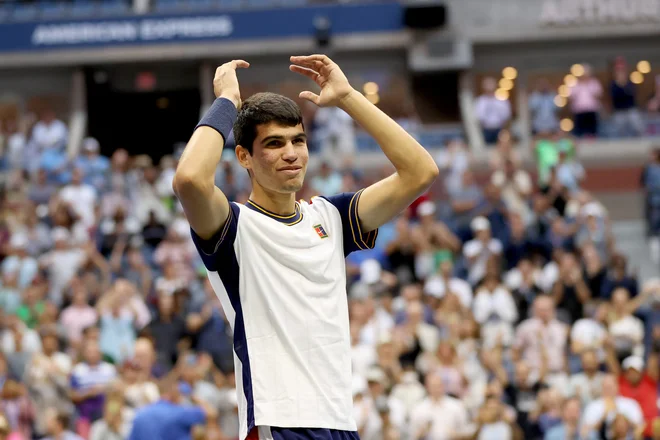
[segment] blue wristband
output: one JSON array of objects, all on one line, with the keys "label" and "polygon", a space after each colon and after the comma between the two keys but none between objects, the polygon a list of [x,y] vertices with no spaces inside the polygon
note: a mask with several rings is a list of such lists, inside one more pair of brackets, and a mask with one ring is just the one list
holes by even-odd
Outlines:
[{"label": "blue wristband", "polygon": [[225,98],[217,98],[195,128],[196,129],[202,126],[208,126],[214,129],[223,136],[225,144],[237,118],[237,110],[235,105],[229,100]]}]

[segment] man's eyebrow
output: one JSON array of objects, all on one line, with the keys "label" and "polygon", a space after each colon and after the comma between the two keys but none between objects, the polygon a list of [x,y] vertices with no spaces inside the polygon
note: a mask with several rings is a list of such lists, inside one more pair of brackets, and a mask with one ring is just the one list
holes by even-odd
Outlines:
[{"label": "man's eyebrow", "polygon": [[[268,143],[269,141],[276,140],[282,140],[286,139],[286,137],[281,135],[272,135],[265,138],[260,142],[263,143]],[[307,136],[304,132],[301,132],[291,137],[295,139],[298,138],[302,138],[306,140]]]}]

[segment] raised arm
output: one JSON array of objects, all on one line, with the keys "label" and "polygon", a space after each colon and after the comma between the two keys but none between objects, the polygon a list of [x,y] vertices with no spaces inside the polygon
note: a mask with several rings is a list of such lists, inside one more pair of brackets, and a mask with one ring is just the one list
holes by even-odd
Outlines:
[{"label": "raised arm", "polygon": [[174,191],[181,203],[187,218],[193,230],[201,239],[211,239],[227,221],[230,209],[228,200],[221,190],[214,183],[216,169],[221,157],[225,141],[233,127],[241,101],[236,69],[250,67],[246,61],[234,60],[219,67],[216,71],[214,82],[214,92],[217,99],[198,125],[187,145],[180,160],[172,183]]},{"label": "raised arm", "polygon": [[291,56],[291,70],[312,79],[321,89],[319,95],[306,91],[299,96],[322,107],[335,106],[345,111],[375,139],[396,170],[394,174],[366,188],[361,195],[357,209],[362,231],[367,232],[374,230],[394,217],[402,211],[430,187],[439,173],[438,168],[430,154],[409,134],[405,130],[352,87],[337,64],[324,55]]}]

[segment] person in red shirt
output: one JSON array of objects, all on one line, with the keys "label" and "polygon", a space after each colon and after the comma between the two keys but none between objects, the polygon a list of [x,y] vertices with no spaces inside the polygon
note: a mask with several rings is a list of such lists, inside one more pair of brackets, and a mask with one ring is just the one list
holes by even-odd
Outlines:
[{"label": "person in red shirt", "polygon": [[608,364],[613,373],[618,376],[619,386],[619,394],[624,397],[634,399],[641,407],[645,422],[644,434],[645,438],[650,438],[653,433],[653,423],[659,414],[657,402],[658,400],[658,386],[659,374],[658,353],[650,353],[645,370],[644,365],[644,361],[642,357],[633,355],[624,359],[620,366],[612,350],[609,350],[608,360]]}]

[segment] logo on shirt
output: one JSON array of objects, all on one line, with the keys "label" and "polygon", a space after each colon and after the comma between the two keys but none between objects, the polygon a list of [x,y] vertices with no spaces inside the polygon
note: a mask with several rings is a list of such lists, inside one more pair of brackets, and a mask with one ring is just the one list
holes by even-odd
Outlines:
[{"label": "logo on shirt", "polygon": [[319,224],[313,226],[316,232],[322,240],[328,237],[328,235],[327,233],[321,224]]}]

